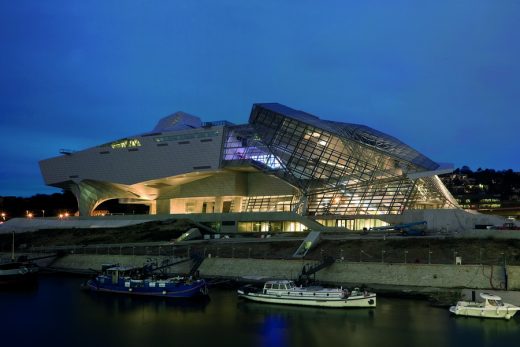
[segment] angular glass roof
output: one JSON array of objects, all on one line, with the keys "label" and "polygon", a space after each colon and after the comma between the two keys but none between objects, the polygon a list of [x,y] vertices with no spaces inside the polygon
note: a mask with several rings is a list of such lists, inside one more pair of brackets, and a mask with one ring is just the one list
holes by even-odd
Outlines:
[{"label": "angular glass roof", "polygon": [[439,165],[406,144],[394,137],[364,125],[323,120],[311,114],[290,108],[286,106],[276,103],[259,103],[252,107],[261,107],[316,127],[322,129],[340,137],[362,143],[387,153],[392,156],[412,163],[416,165],[429,170],[433,170],[438,169]]}]

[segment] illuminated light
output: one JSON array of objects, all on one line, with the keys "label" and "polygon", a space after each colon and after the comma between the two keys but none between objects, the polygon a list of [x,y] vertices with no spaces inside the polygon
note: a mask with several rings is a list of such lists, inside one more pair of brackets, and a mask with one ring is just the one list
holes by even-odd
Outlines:
[{"label": "illuminated light", "polygon": [[276,156],[270,154],[268,155],[261,155],[251,156],[250,159],[260,162],[271,168],[276,169],[281,168],[280,162],[278,160]]},{"label": "illuminated light", "polygon": [[323,146],[327,145],[326,144],[326,141],[322,140],[321,140],[317,142],[319,143],[318,144],[322,145]]},{"label": "illuminated light", "polygon": [[137,139],[125,139],[123,140],[117,141],[110,144],[110,146],[114,149],[129,148],[136,147],[140,147],[141,145],[140,141]]}]

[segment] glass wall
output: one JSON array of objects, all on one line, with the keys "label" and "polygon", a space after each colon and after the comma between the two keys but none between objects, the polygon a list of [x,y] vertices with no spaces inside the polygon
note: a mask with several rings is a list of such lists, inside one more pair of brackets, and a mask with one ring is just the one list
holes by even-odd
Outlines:
[{"label": "glass wall", "polygon": [[[414,205],[414,199],[439,207],[451,205],[450,196],[434,179],[420,179],[416,181],[409,179],[406,174],[425,170],[437,166],[432,161],[393,138],[366,127],[336,123],[341,132],[331,130],[331,123],[301,112],[278,106],[272,108],[255,105],[250,120],[257,143],[261,141],[261,147],[279,162],[279,166],[284,170],[270,171],[298,188],[306,206],[306,213],[310,215],[366,215],[401,214],[408,205]],[[351,138],[339,135],[348,128]],[[285,115],[276,111],[277,107],[288,113]],[[419,167],[414,162],[423,163],[425,167]],[[410,158],[410,162],[401,157]],[[356,134],[356,129],[363,133]],[[399,153],[402,157],[394,156]]]}]

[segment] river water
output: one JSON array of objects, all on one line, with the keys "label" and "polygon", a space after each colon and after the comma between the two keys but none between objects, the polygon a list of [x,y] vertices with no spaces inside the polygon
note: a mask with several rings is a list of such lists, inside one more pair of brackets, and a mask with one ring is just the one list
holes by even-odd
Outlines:
[{"label": "river water", "polygon": [[271,347],[286,346],[470,346],[518,346],[520,342],[520,314],[509,320],[489,320],[451,316],[446,308],[431,307],[426,301],[408,299],[378,298],[377,309],[325,309],[285,306],[244,302],[238,299],[233,290],[210,288],[210,300],[193,302],[121,297],[112,295],[83,292],[79,288],[84,279],[79,278],[42,276],[36,289],[24,291],[0,291],[0,346],[180,346],[267,346]]}]

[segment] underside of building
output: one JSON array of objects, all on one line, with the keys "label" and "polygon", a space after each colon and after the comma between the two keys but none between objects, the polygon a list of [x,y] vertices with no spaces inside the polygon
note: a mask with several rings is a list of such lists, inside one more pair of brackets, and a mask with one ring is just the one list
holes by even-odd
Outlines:
[{"label": "underside of building", "polygon": [[[437,176],[451,171],[451,167],[436,163],[392,136],[363,125],[323,120],[313,115],[274,103],[253,105],[248,124],[235,125],[225,121],[203,122],[198,118],[182,112],[163,118],[152,131],[76,152],[64,151],[61,156],[40,161],[40,167],[46,184],[73,191],[78,201],[80,215],[90,216],[98,205],[109,199],[118,199],[123,203],[148,205],[150,214],[183,214],[220,216],[222,226],[226,215],[250,216],[235,226],[236,231],[301,231],[307,227],[290,216],[304,216],[327,226],[351,229],[383,225],[384,216],[399,215],[408,210],[458,208],[456,202]],[[276,222],[265,214],[285,213],[288,219],[278,218]]]}]

